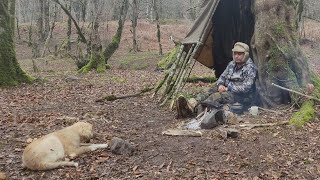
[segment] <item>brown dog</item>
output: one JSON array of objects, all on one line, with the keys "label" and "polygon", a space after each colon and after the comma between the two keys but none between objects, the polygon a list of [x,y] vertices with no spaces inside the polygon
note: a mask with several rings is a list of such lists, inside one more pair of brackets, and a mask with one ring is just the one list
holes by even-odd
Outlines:
[{"label": "brown dog", "polygon": [[80,143],[87,142],[92,138],[93,134],[92,129],[92,125],[88,123],[84,122],[79,122],[70,126],[58,131],[49,134],[41,138],[34,141],[25,148],[22,158],[23,166],[28,168],[32,170],[47,170],[61,167],[66,166],[73,166],[77,167],[78,163],[71,161],[64,161],[64,158],[67,157],[73,158],[83,153],[96,150],[100,148],[106,148],[109,146],[106,144],[93,144],[89,145],[83,144],[85,146],[80,146]]}]

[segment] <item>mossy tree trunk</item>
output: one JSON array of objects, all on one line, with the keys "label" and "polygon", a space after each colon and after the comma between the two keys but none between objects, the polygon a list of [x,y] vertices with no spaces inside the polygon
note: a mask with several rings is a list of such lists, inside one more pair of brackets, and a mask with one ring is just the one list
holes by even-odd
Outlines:
[{"label": "mossy tree trunk", "polygon": [[[74,25],[76,29],[79,36],[79,40],[86,45],[87,54],[83,55],[81,48],[80,50],[79,57],[77,57],[78,64],[82,65],[77,67],[79,67],[79,72],[82,73],[86,73],[93,69],[97,69],[97,72],[104,72],[106,67],[104,61],[100,37],[98,30],[99,28],[99,18],[101,14],[102,9],[100,8],[99,7],[99,1],[97,0],[93,1],[94,3],[95,8],[96,12],[96,17],[92,23],[93,25],[89,40],[87,40],[78,24],[71,14],[71,11],[61,4],[59,0],[54,0],[63,10],[68,16],[71,21]],[[70,4],[69,8],[72,5]]]},{"label": "mossy tree trunk", "polygon": [[90,48],[86,50],[90,51],[87,53],[90,54],[89,61],[86,65],[79,70],[80,73],[86,73],[90,71],[92,69],[96,69],[98,73],[100,73],[105,72],[106,68],[103,56],[103,54],[100,36],[99,33],[99,18],[101,15],[102,8],[100,11],[99,8],[99,0],[95,0],[93,1],[94,7],[97,11],[96,12],[96,16],[93,21],[92,24],[93,24],[92,29],[90,36],[90,39],[88,45]]},{"label": "mossy tree trunk", "polygon": [[23,82],[31,82],[32,78],[25,73],[20,67],[17,61],[15,51],[15,43],[14,39],[15,33],[14,34],[15,24],[15,0],[1,0],[0,3],[0,86],[9,86],[16,85]]},{"label": "mossy tree trunk", "polygon": [[112,41],[110,44],[108,44],[103,53],[105,60],[106,65],[109,59],[114,53],[118,48],[120,43],[122,33],[126,17],[129,6],[129,0],[123,0],[122,2],[122,6],[121,6],[119,18],[118,22],[118,26],[116,34],[113,36]]},{"label": "mossy tree trunk", "polygon": [[292,98],[289,93],[273,86],[272,83],[292,89],[302,89],[310,82],[308,65],[306,59],[301,51],[298,40],[298,22],[299,12],[301,14],[302,0],[255,0],[253,5],[255,17],[255,32],[253,36],[251,45],[255,62],[258,68],[258,74],[257,86],[261,101],[266,106],[274,106],[290,102]]}]

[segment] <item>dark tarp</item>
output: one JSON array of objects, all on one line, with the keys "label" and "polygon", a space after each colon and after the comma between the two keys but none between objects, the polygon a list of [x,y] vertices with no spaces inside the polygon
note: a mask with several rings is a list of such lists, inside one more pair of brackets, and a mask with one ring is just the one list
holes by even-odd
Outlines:
[{"label": "dark tarp", "polygon": [[194,55],[193,58],[197,60],[197,61],[210,68],[214,67],[213,49],[212,28],[213,28],[212,23],[212,17],[218,5],[220,0],[206,0],[203,4],[200,12],[200,16],[196,19],[190,31],[187,35],[182,41],[182,44],[186,45],[185,46],[185,51],[188,52],[190,47],[191,47],[191,44],[195,44],[200,43],[201,45],[197,50]]}]

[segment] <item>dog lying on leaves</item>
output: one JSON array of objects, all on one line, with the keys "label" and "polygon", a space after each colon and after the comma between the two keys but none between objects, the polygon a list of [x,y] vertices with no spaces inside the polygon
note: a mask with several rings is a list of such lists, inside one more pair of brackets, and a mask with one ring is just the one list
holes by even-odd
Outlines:
[{"label": "dog lying on leaves", "polygon": [[65,128],[47,135],[30,143],[24,150],[22,158],[23,166],[32,170],[47,170],[67,166],[72,166],[77,167],[78,163],[71,161],[65,161],[64,158],[68,158],[72,159],[81,154],[92,151],[102,148],[106,148],[109,146],[106,144],[81,144],[88,142],[93,137],[92,126],[91,124],[84,122],[78,122],[70,126]]}]

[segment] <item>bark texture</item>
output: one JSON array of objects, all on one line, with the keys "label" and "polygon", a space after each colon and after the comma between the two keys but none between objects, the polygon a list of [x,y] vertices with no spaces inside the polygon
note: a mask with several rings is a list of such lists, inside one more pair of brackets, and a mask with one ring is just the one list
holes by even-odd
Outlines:
[{"label": "bark texture", "polygon": [[31,82],[32,78],[25,73],[20,67],[17,61],[15,51],[14,33],[15,23],[15,0],[2,0],[0,3],[0,86],[9,86],[16,85],[23,82]]},{"label": "bark texture", "polygon": [[258,75],[257,86],[262,104],[266,106],[276,106],[276,105],[290,102],[292,98],[289,93],[271,85],[273,83],[292,89],[299,89],[304,88],[307,83],[310,82],[308,65],[299,45],[298,39],[298,23],[297,21],[300,13],[299,8],[302,5],[300,0],[267,0],[254,0],[255,30],[251,45],[255,62],[258,68]]}]

